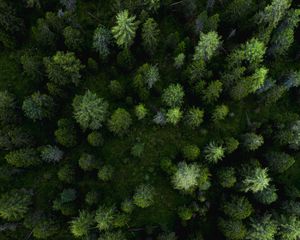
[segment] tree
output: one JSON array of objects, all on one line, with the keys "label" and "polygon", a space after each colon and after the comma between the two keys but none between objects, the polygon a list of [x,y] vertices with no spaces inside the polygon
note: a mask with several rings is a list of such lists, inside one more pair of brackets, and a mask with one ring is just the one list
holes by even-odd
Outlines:
[{"label": "tree", "polygon": [[105,59],[110,53],[110,47],[112,39],[112,35],[110,31],[108,29],[103,26],[99,26],[94,32],[93,41],[93,47],[99,54],[101,58]]},{"label": "tree", "polygon": [[252,206],[247,198],[243,196],[236,196],[234,195],[230,197],[229,201],[227,200],[223,201],[222,205],[221,203],[221,208],[224,213],[232,219],[241,220],[248,218],[253,212],[254,211]]},{"label": "tree", "polygon": [[190,207],[182,206],[184,207],[180,207],[178,210],[178,214],[180,218],[184,221],[190,220],[193,216],[193,211]]},{"label": "tree", "polygon": [[136,143],[131,149],[131,153],[134,157],[141,158],[143,154],[145,146],[145,144],[143,143]]},{"label": "tree", "polygon": [[269,240],[274,240],[277,232],[277,222],[272,219],[272,215],[268,214],[262,216],[261,217],[251,218],[250,227],[247,234],[246,239],[253,240],[262,240],[260,239]]},{"label": "tree", "polygon": [[225,105],[217,105],[214,110],[212,117],[213,121],[215,122],[220,121],[225,119],[229,112],[229,108]]},{"label": "tree", "polygon": [[243,138],[244,139],[243,144],[246,149],[246,150],[250,151],[254,151],[258,149],[259,147],[263,145],[264,141],[263,136],[255,134],[256,133],[248,133],[244,135]]},{"label": "tree", "polygon": [[80,72],[84,67],[85,66],[81,65],[80,60],[76,58],[75,54],[72,52],[68,52],[66,53],[58,51],[53,57],[49,58],[44,58],[44,63],[49,80],[54,83],[59,85],[60,86],[64,86],[73,83],[78,86],[81,76]]},{"label": "tree", "polygon": [[13,189],[1,195],[0,200],[0,217],[8,221],[18,221],[22,219],[28,211],[29,209],[29,205],[30,205],[32,201],[31,200],[32,197],[30,193],[24,189]]},{"label": "tree", "polygon": [[140,120],[141,120],[145,118],[148,112],[148,111],[144,104],[141,103],[141,104],[135,106],[135,114],[139,121]]},{"label": "tree", "polygon": [[181,85],[179,84],[171,84],[165,89],[164,90],[162,96],[162,100],[165,105],[169,107],[179,107],[182,105],[184,96],[185,94],[183,89]]},{"label": "tree", "polygon": [[276,190],[277,192],[277,190],[274,185],[271,185],[261,191],[256,192],[254,195],[255,199],[261,203],[267,205],[272,203],[276,201],[278,197]]},{"label": "tree", "polygon": [[163,233],[158,236],[157,240],[178,240],[178,239],[175,233],[173,232],[169,233]]},{"label": "tree", "polygon": [[180,69],[184,64],[186,57],[184,53],[179,53],[174,59],[174,66],[176,69]]},{"label": "tree", "polygon": [[223,188],[232,188],[235,184],[237,180],[235,175],[235,171],[234,168],[230,167],[225,167],[227,168],[223,168],[218,171],[218,180],[220,184]]},{"label": "tree", "polygon": [[117,98],[121,98],[124,94],[124,88],[122,84],[118,81],[116,80],[112,80],[110,83],[109,87],[111,94]]},{"label": "tree", "polygon": [[107,181],[111,179],[113,175],[113,171],[114,171],[112,166],[108,165],[104,165],[106,166],[101,167],[98,172],[98,178],[103,181]]},{"label": "tree", "polygon": [[239,146],[239,141],[232,137],[227,138],[225,140],[226,152],[231,153],[235,151]]},{"label": "tree", "polygon": [[134,209],[134,205],[132,201],[133,200],[127,199],[126,199],[122,202],[121,207],[122,211],[126,213],[132,213],[133,209]]},{"label": "tree", "polygon": [[269,177],[266,168],[255,167],[254,169],[253,169],[247,174],[242,182],[243,186],[243,190],[246,192],[250,191],[254,193],[260,192],[261,191],[268,187],[271,179]]},{"label": "tree", "polygon": [[264,43],[255,38],[250,39],[252,40],[245,42],[247,43],[243,46],[244,52],[244,57],[245,59],[249,64],[252,68],[255,67],[256,67],[261,63],[263,62],[263,58],[265,54],[266,50]]},{"label": "tree", "polygon": [[15,96],[12,94],[6,91],[0,91],[0,121],[4,123],[9,123],[13,122],[16,118],[16,103]]},{"label": "tree", "polygon": [[32,233],[33,236],[37,239],[48,239],[54,235],[59,231],[59,226],[57,222],[50,218],[42,217],[33,228]]},{"label": "tree", "polygon": [[147,9],[151,11],[157,11],[160,7],[160,0],[144,0],[145,4],[147,5]]},{"label": "tree", "polygon": [[70,183],[72,183],[74,181],[75,177],[75,170],[70,164],[66,164],[64,165],[59,169],[57,173],[58,177],[59,180],[63,182]]},{"label": "tree", "polygon": [[120,231],[116,231],[114,232],[106,232],[100,235],[101,236],[97,239],[100,240],[118,240],[123,239],[121,240],[126,240],[126,238],[124,234]]},{"label": "tree", "polygon": [[116,216],[116,211],[115,206],[109,206],[101,205],[96,211],[95,220],[97,224],[97,228],[101,231],[105,231],[110,230],[113,226]]},{"label": "tree", "polygon": [[174,186],[174,188],[182,191],[187,193],[191,193],[198,187],[202,187],[208,183],[210,174],[208,168],[205,167],[196,163],[188,164],[184,162],[180,162],[177,167],[177,168],[172,177],[172,182]]},{"label": "tree", "polygon": [[82,36],[82,33],[77,29],[70,26],[68,26],[63,30],[64,40],[65,44],[69,50],[73,51],[77,51],[81,50],[81,49],[83,45],[84,40]]},{"label": "tree", "polygon": [[176,107],[174,108],[172,108],[167,111],[166,116],[166,120],[169,124],[170,123],[174,125],[177,125],[180,120],[182,117],[182,113],[180,109],[181,108]]},{"label": "tree", "polygon": [[29,77],[36,80],[40,80],[43,76],[42,69],[43,65],[42,64],[42,59],[41,57],[30,52],[27,52],[21,56],[20,61],[22,65],[24,74]]},{"label": "tree", "polygon": [[40,155],[42,160],[49,163],[53,162],[54,163],[58,162],[63,158],[63,154],[64,154],[62,150],[61,150],[56,146],[47,145],[40,148]]},{"label": "tree", "polygon": [[134,20],[137,18],[134,16],[130,16],[128,10],[124,10],[124,11],[119,12],[116,17],[116,24],[117,25],[112,28],[112,33],[117,42],[118,45],[127,48],[132,44],[135,37],[137,28],[138,26],[138,22]]},{"label": "tree", "polygon": [[277,173],[282,173],[289,169],[295,162],[295,158],[290,155],[283,152],[271,152],[266,155],[266,157],[269,169]]},{"label": "tree", "polygon": [[159,38],[160,30],[158,29],[158,25],[154,19],[152,18],[148,18],[144,23],[142,27],[142,43],[144,47],[145,50],[151,54],[153,54],[155,51],[157,47],[159,42]]},{"label": "tree", "polygon": [[97,147],[103,145],[104,139],[103,141],[103,137],[101,133],[97,131],[94,131],[90,133],[87,138],[88,143],[92,146]]},{"label": "tree", "polygon": [[186,125],[193,129],[199,127],[203,121],[204,113],[204,111],[196,107],[193,107],[189,109],[185,117],[185,121]]},{"label": "tree", "polygon": [[200,150],[197,145],[187,145],[183,147],[182,151],[184,158],[191,161],[195,160],[199,157],[200,153]]},{"label": "tree", "polygon": [[93,226],[94,222],[94,215],[84,210],[83,211],[79,211],[79,216],[74,219],[70,222],[70,230],[72,234],[76,237],[80,237],[87,236],[91,227]]},{"label": "tree", "polygon": [[107,116],[108,110],[108,103],[102,98],[98,97],[96,93],[93,93],[88,90],[87,90],[84,95],[76,95],[73,101],[74,117],[83,129],[85,129],[89,128],[93,130],[96,130],[100,128],[105,120]]},{"label": "tree", "polygon": [[204,151],[204,155],[206,160],[211,163],[216,163],[224,157],[224,150],[225,150],[221,145],[217,145],[215,142],[211,142],[205,147]]},{"label": "tree", "polygon": [[203,100],[208,103],[211,103],[216,101],[219,97],[222,91],[222,89],[223,83],[218,80],[214,81],[213,80],[203,92]]},{"label": "tree", "polygon": [[115,110],[111,116],[111,117],[108,122],[108,126],[110,131],[117,135],[121,136],[125,134],[129,128],[132,123],[132,120],[130,115],[126,110],[122,108],[119,108]]},{"label": "tree", "polygon": [[89,191],[85,196],[85,202],[90,206],[92,206],[98,203],[99,201],[99,195],[97,191]]},{"label": "tree", "polygon": [[300,236],[300,220],[297,216],[293,215],[289,215],[285,216],[286,215],[281,215],[279,221],[280,222],[279,227],[278,235],[280,236],[280,239],[289,240],[297,240]]},{"label": "tree", "polygon": [[14,166],[19,167],[27,167],[36,165],[40,163],[40,160],[39,155],[37,150],[32,148],[23,148],[21,149],[20,149],[12,151],[5,155],[5,158],[8,163]]},{"label": "tree", "polygon": [[134,204],[138,206],[138,207],[145,208],[149,207],[154,204],[154,197],[155,193],[154,189],[151,185],[143,184],[139,186],[138,186],[133,197],[133,200]]},{"label": "tree", "polygon": [[57,142],[66,147],[72,147],[76,145],[77,143],[77,133],[74,125],[72,121],[68,119],[64,118],[58,121],[58,129],[54,132]]},{"label": "tree", "polygon": [[95,156],[90,154],[84,153],[82,153],[80,158],[79,159],[78,164],[79,162],[79,165],[82,169],[86,171],[93,170],[97,166],[95,157],[93,157]]},{"label": "tree", "polygon": [[147,95],[147,90],[153,88],[154,84],[158,81],[160,80],[159,70],[157,66],[155,65],[151,65],[147,63],[145,64],[143,64],[138,70],[134,80],[134,85],[138,90],[140,95],[142,96],[144,95],[142,94]]},{"label": "tree", "polygon": [[23,102],[22,109],[24,112],[25,116],[33,120],[33,121],[40,120],[47,118],[51,118],[53,114],[54,103],[53,99],[49,96],[45,94],[41,94],[40,92],[36,92],[31,95],[31,96],[26,98]]},{"label": "tree", "polygon": [[215,54],[218,48],[220,47],[221,43],[221,39],[216,32],[213,31],[208,33],[207,34],[203,33],[200,35],[200,39],[197,46],[196,46],[194,55],[193,60],[196,61],[202,61],[200,60],[209,61]]},{"label": "tree", "polygon": [[245,226],[242,222],[241,220],[225,219],[227,220],[221,219],[220,218],[218,225],[221,231],[226,238],[232,240],[240,240],[245,239],[247,231]]}]

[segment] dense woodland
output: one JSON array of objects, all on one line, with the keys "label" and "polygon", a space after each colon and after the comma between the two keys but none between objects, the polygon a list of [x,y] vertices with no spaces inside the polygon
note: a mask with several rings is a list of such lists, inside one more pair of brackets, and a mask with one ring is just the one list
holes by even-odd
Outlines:
[{"label": "dense woodland", "polygon": [[0,0],[0,240],[54,239],[59,240],[81,239],[86,240],[221,240],[300,240],[300,0],[35,0]]}]

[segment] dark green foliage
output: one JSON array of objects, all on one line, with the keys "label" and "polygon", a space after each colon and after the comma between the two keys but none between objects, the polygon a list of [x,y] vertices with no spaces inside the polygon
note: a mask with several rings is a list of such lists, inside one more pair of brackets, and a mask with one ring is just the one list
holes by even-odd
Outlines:
[{"label": "dark green foliage", "polygon": [[94,156],[90,154],[86,153],[82,153],[82,154],[79,159],[78,162],[79,165],[81,169],[86,170],[84,171],[92,170],[97,167],[97,162]]},{"label": "dark green foliage", "polygon": [[23,102],[22,109],[24,112],[25,116],[33,120],[33,121],[40,120],[47,118],[51,118],[53,116],[54,104],[53,99],[49,96],[45,94],[41,94],[40,92],[36,92],[31,95],[31,96],[26,98]]},{"label": "dark green foliage", "polygon": [[100,132],[94,131],[90,133],[87,138],[88,143],[92,146],[97,147],[102,145],[104,140],[103,139],[102,134]]},{"label": "dark green foliage", "polygon": [[112,36],[109,30],[107,29],[103,26],[99,26],[95,31],[94,33],[93,40],[93,47],[99,54],[101,58],[105,58],[109,55],[110,51],[110,45],[112,40]]},{"label": "dark green foliage", "polygon": [[258,217],[251,219],[250,226],[250,230],[249,228],[247,239],[252,240],[259,240],[263,239],[268,240],[273,240],[277,231],[277,223],[273,220],[271,215],[264,215],[264,216],[257,218]]},{"label": "dark green foliage", "polygon": [[199,157],[200,153],[200,149],[195,145],[186,145],[185,147],[184,145],[182,152],[183,152],[183,156],[188,160],[195,160]]},{"label": "dark green foliage", "polygon": [[0,217],[6,220],[11,221],[17,221],[22,219],[28,211],[29,209],[29,205],[31,204],[31,200],[32,196],[31,196],[30,192],[24,189],[20,189],[18,190],[14,189],[10,191],[1,195],[0,200]]},{"label": "dark green foliage", "polygon": [[277,192],[277,190],[274,185],[270,185],[270,186],[266,188],[261,191],[255,193],[254,196],[257,200],[258,201],[264,204],[270,204],[276,201],[278,197]]},{"label": "dark green foliage", "polygon": [[222,203],[221,208],[224,213],[231,218],[235,219],[240,220],[247,218],[252,214],[253,210],[253,208],[248,199],[244,197],[236,196],[232,196],[229,201],[227,200]]},{"label": "dark green foliage", "polygon": [[146,208],[154,204],[154,197],[155,193],[154,188],[150,185],[142,184],[137,188],[133,197],[133,201],[137,206],[142,208]]},{"label": "dark green foliage", "polygon": [[190,127],[191,128],[196,128],[200,126],[203,121],[204,113],[204,111],[198,108],[194,107],[193,107],[189,109],[185,117],[185,119],[186,125]]},{"label": "dark green foliage", "polygon": [[277,173],[282,173],[289,169],[295,163],[295,159],[291,156],[290,155],[283,152],[271,152],[266,155],[266,156],[269,168],[273,171]]},{"label": "dark green foliage", "polygon": [[65,53],[63,52],[57,52],[53,57],[49,58],[44,58],[44,63],[49,80],[55,83],[56,84],[63,86],[68,84],[73,83],[76,85],[79,84],[81,77],[80,71],[83,69],[83,65],[81,65],[80,60],[77,59],[74,53],[70,52]]},{"label": "dark green foliage", "polygon": [[220,219],[219,222],[219,227],[222,232],[227,239],[234,240],[238,240],[243,239],[246,237],[246,233],[247,231],[245,225],[241,222],[243,221],[238,220],[226,219],[228,220]]},{"label": "dark green foliage", "polygon": [[12,151],[5,155],[6,162],[14,166],[19,167],[27,167],[39,164],[40,162],[39,154],[37,150],[32,148],[23,148],[18,150]]},{"label": "dark green foliage", "polygon": [[68,119],[60,119],[57,124],[58,125],[58,129],[54,132],[56,139],[60,144],[66,147],[72,147],[77,144],[77,139],[75,127],[72,121]]},{"label": "dark green foliage", "polygon": [[162,95],[162,100],[165,105],[169,107],[177,107],[181,106],[183,102],[184,92],[184,91],[181,85],[179,84],[170,84],[164,91]]},{"label": "dark green foliage", "polygon": [[70,230],[72,234],[76,237],[80,237],[87,236],[90,229],[93,226],[94,222],[94,218],[93,214],[89,213],[85,211],[80,211],[79,214],[79,216],[70,222]]},{"label": "dark green foliage", "polygon": [[63,33],[65,40],[65,44],[69,50],[74,51],[82,50],[81,49],[83,44],[83,40],[82,33],[77,29],[70,26],[69,26],[64,29]]},{"label": "dark green foliage", "polygon": [[125,134],[132,123],[132,120],[130,115],[125,109],[119,108],[115,110],[111,116],[111,117],[108,122],[108,126],[110,130],[111,131],[115,134],[121,136]]},{"label": "dark green foliage", "polygon": [[145,22],[142,27],[142,38],[143,42],[142,42],[145,49],[145,50],[151,54],[153,54],[155,51],[159,42],[159,36],[160,32],[157,24],[153,18],[148,18]]},{"label": "dark green foliage", "polygon": [[233,187],[237,180],[235,175],[235,171],[234,168],[230,167],[226,167],[228,168],[221,169],[219,170],[218,175],[219,182],[221,186],[225,188],[229,188]]}]

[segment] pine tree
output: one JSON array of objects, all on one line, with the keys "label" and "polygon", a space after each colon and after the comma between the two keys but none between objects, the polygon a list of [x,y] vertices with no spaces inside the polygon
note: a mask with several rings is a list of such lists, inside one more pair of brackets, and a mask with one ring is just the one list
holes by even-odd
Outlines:
[{"label": "pine tree", "polygon": [[223,201],[222,205],[221,203],[221,208],[224,213],[232,219],[241,220],[248,218],[253,212],[253,208],[249,201],[246,197],[242,196],[231,196],[230,200]]},{"label": "pine tree", "polygon": [[105,59],[110,53],[110,47],[112,39],[112,35],[110,31],[103,26],[99,26],[95,31],[94,33],[93,40],[93,47],[99,54],[101,58]]},{"label": "pine tree", "polygon": [[142,27],[142,43],[144,47],[145,50],[151,54],[154,54],[159,42],[159,38],[160,30],[158,29],[158,25],[153,18],[148,18],[145,22]]},{"label": "pine tree", "polygon": [[248,231],[246,239],[253,240],[262,240],[260,239],[269,240],[274,240],[277,232],[277,222],[272,219],[272,215],[268,214],[264,215],[260,217],[252,218],[251,217],[250,228]]},{"label": "pine tree", "polygon": [[185,94],[183,89],[181,85],[179,84],[171,84],[163,91],[162,98],[163,103],[169,107],[179,107],[182,105],[184,96]]},{"label": "pine tree", "polygon": [[122,108],[119,108],[115,110],[111,116],[111,117],[108,122],[108,126],[110,131],[117,135],[121,136],[125,134],[128,130],[131,124],[132,124],[132,120],[130,115],[126,110]]},{"label": "pine tree", "polygon": [[204,111],[198,108],[194,107],[193,107],[191,108],[190,108],[184,118],[185,118],[185,122],[187,126],[193,129],[199,127],[203,121],[204,113]]},{"label": "pine tree", "polygon": [[224,148],[220,145],[215,144],[217,143],[211,142],[205,147],[204,151],[204,155],[206,160],[211,163],[216,163],[221,160],[224,156]]},{"label": "pine tree", "polygon": [[5,155],[5,158],[7,162],[11,165],[18,167],[27,167],[36,165],[40,163],[40,160],[39,155],[37,150],[32,148],[23,148],[21,149],[20,149],[12,151]]},{"label": "pine tree", "polygon": [[99,129],[101,127],[107,116],[108,107],[108,103],[104,99],[97,96],[97,94],[93,93],[88,90],[89,91],[86,91],[84,95],[76,95],[73,101],[74,117],[76,120],[81,126],[84,129],[91,128],[89,129],[95,130]]},{"label": "pine tree", "polygon": [[134,204],[138,206],[138,207],[145,208],[149,207],[154,204],[154,200],[155,192],[154,188],[151,185],[143,184],[139,186],[138,186],[133,197],[133,200]]},{"label": "pine tree", "polygon": [[130,16],[128,10],[124,10],[124,11],[118,13],[116,17],[116,26],[113,27],[112,30],[113,35],[118,45],[127,48],[132,44],[135,37],[137,28],[138,26],[138,22],[134,20],[137,18],[134,16]]},{"label": "pine tree", "polygon": [[253,169],[245,176],[245,177],[243,181],[242,180],[243,190],[246,192],[250,191],[254,193],[260,192],[261,191],[268,187],[271,179],[269,177],[267,171],[267,169],[259,168],[261,167],[257,167]]},{"label": "pine tree", "polygon": [[94,215],[84,210],[79,212],[79,216],[71,221],[70,224],[70,230],[74,237],[80,237],[87,236],[91,227],[93,226],[94,222]]}]

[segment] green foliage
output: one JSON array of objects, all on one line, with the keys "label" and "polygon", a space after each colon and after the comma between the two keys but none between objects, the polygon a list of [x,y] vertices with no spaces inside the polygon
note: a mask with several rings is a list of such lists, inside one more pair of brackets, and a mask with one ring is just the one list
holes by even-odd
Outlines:
[{"label": "green foliage", "polygon": [[141,104],[135,106],[135,114],[139,121],[140,120],[141,120],[145,118],[148,112],[148,111],[144,104],[141,103]]},{"label": "green foliage", "polygon": [[14,189],[1,195],[0,200],[0,217],[6,220],[11,221],[17,221],[22,219],[28,211],[29,210],[29,206],[31,203],[31,199],[32,197],[30,193],[24,189]]},{"label": "green foliage", "polygon": [[59,231],[59,226],[57,222],[50,218],[42,218],[34,227],[32,231],[32,235],[37,239],[48,239],[54,235]]},{"label": "green foliage", "polygon": [[85,199],[85,201],[87,204],[91,206],[97,204],[99,200],[99,194],[95,191],[90,191],[86,194]]},{"label": "green foliage", "polygon": [[103,181],[107,181],[111,179],[113,175],[113,168],[109,165],[104,165],[106,166],[101,167],[98,172],[98,178]]},{"label": "green foliage", "polygon": [[242,196],[231,196],[230,200],[228,202],[227,200],[222,203],[221,208],[224,213],[232,219],[241,220],[248,218],[253,212],[253,208],[249,201],[246,197]]},{"label": "green foliage", "polygon": [[66,147],[72,147],[76,145],[77,143],[77,136],[75,127],[72,121],[64,118],[57,121],[58,129],[54,132],[57,142]]},{"label": "green foliage", "polygon": [[295,162],[295,159],[290,155],[283,152],[271,152],[266,155],[266,156],[268,164],[270,170],[275,172],[278,173],[282,173],[289,169],[291,167],[292,167]]},{"label": "green foliage", "polygon": [[162,101],[166,106],[171,107],[178,107],[182,105],[183,103],[183,99],[185,94],[183,89],[181,85],[179,84],[171,84],[165,89],[164,90],[162,96]]},{"label": "green foliage", "polygon": [[124,211],[126,213],[132,213],[132,212],[134,209],[134,205],[132,201],[133,200],[127,199],[126,199],[122,202],[121,207],[122,211]]},{"label": "green foliage", "polygon": [[191,161],[195,160],[199,157],[200,153],[200,148],[199,150],[198,146],[194,145],[188,145],[184,146],[182,150],[184,158]]},{"label": "green foliage", "polygon": [[260,192],[261,191],[268,187],[271,179],[269,178],[268,173],[266,167],[265,169],[258,167],[257,167],[248,172],[248,176],[247,174],[242,182],[243,186],[243,190],[246,192],[250,191],[254,193]]},{"label": "green foliage", "polygon": [[65,45],[67,46],[69,50],[74,51],[81,50],[83,44],[83,40],[82,33],[77,29],[70,26],[69,26],[64,29],[63,33],[65,41]]},{"label": "green foliage", "polygon": [[220,219],[218,224],[221,231],[227,239],[234,240],[240,240],[245,238],[246,236],[247,231],[245,225],[241,222],[243,221],[230,219],[224,220],[225,219]]},{"label": "green foliage", "polygon": [[100,240],[126,240],[126,238],[122,232],[120,231],[117,231],[113,232],[106,232],[100,235],[101,236],[97,239]]},{"label": "green foliage", "polygon": [[164,233],[159,235],[157,239],[158,240],[176,240],[178,239],[175,233],[173,232],[169,233]]},{"label": "green foliage", "polygon": [[166,116],[166,120],[169,124],[170,123],[174,125],[177,125],[180,120],[182,117],[182,113],[180,109],[181,108],[176,107],[174,108],[172,108],[167,111]]},{"label": "green foliage", "polygon": [[180,207],[178,210],[178,214],[180,218],[184,221],[190,220],[192,218],[193,214],[193,212],[191,208],[187,207],[183,206],[185,207]]},{"label": "green foliage", "polygon": [[114,111],[109,120],[108,123],[109,130],[115,134],[121,136],[125,134],[128,130],[131,124],[132,124],[132,120],[130,115],[126,110],[122,108],[119,108]]},{"label": "green foliage", "polygon": [[297,217],[293,215],[288,216],[290,215],[285,216],[283,214],[280,218],[279,231],[278,233],[281,239],[291,240],[295,240],[300,237],[300,219]]},{"label": "green foliage", "polygon": [[274,185],[271,185],[266,188],[265,188],[261,191],[256,192],[254,195],[254,196],[256,199],[258,201],[263,204],[270,204],[276,201],[278,197],[277,192],[277,190]]},{"label": "green foliage", "polygon": [[16,101],[14,95],[6,91],[1,91],[0,94],[0,118],[1,122],[6,123],[12,122],[16,117]]},{"label": "green foliage", "polygon": [[229,108],[225,105],[217,105],[214,110],[212,117],[213,121],[217,122],[218,121],[224,120],[228,114],[229,112]]},{"label": "green foliage", "polygon": [[138,143],[134,145],[133,146],[131,149],[131,153],[134,157],[141,158],[144,152],[144,147],[145,149],[144,145],[145,147],[144,143]]},{"label": "green foliage", "polygon": [[237,179],[235,175],[235,171],[234,168],[230,167],[225,167],[227,168],[223,168],[218,171],[218,178],[220,185],[224,188],[232,188],[235,184],[237,181]]},{"label": "green foliage", "polygon": [[264,141],[263,136],[255,134],[256,133],[248,133],[244,135],[243,138],[244,139],[243,144],[246,149],[246,150],[250,151],[254,151],[256,150],[263,145]]},{"label": "green foliage", "polygon": [[40,163],[40,160],[39,155],[37,150],[33,148],[24,148],[16,150],[15,150],[8,153],[5,156],[6,161],[11,165],[18,167],[27,167],[36,165]]},{"label": "green foliage", "polygon": [[96,211],[95,220],[97,224],[97,228],[101,231],[105,231],[109,230],[113,227],[113,223],[115,219],[116,215],[116,210],[114,206],[109,206],[101,205]]},{"label": "green foliage", "polygon": [[154,200],[155,192],[154,188],[151,185],[143,184],[139,186],[138,186],[133,197],[133,200],[134,204],[138,206],[138,207],[145,208],[149,207],[154,204]]},{"label": "green foliage", "polygon": [[87,236],[90,229],[93,226],[94,222],[94,215],[84,210],[79,212],[79,216],[71,221],[70,224],[70,230],[74,237],[80,237]]},{"label": "green foliage", "polygon": [[96,28],[94,33],[93,40],[93,48],[99,53],[100,57],[104,59],[105,58],[110,54],[110,47],[112,39],[112,35],[110,31],[106,28],[103,26],[98,26],[100,27]]},{"label": "green foliage", "polygon": [[41,152],[40,156],[43,161],[51,163],[51,162],[56,163],[54,162],[59,162],[63,157],[63,151],[62,151],[56,146],[47,145],[40,148],[40,152]]},{"label": "green foliage", "polygon": [[210,174],[208,168],[205,167],[196,163],[188,164],[184,162],[180,162],[178,165],[176,170],[172,177],[172,182],[174,186],[174,188],[184,192],[185,193],[191,193],[196,190],[197,187],[202,187],[207,184],[208,181],[209,183],[209,178]]},{"label": "green foliage", "polygon": [[97,131],[95,131],[91,132],[87,137],[87,140],[90,145],[96,147],[103,145],[103,137],[101,133]]},{"label": "green foliage", "polygon": [[223,83],[218,80],[214,81],[213,80],[203,92],[203,100],[208,103],[211,103],[216,101],[219,97],[222,91],[222,89]]},{"label": "green foliage", "polygon": [[184,65],[186,56],[185,55],[184,53],[181,53],[177,55],[174,59],[174,64],[175,68],[179,69]]},{"label": "green foliage", "polygon": [[43,67],[42,63],[42,59],[38,56],[33,53],[27,52],[25,54],[21,56],[20,61],[22,65],[24,74],[29,77],[33,79],[41,79],[42,77],[42,67]]},{"label": "green foliage", "polygon": [[97,94],[93,93],[88,90],[89,91],[86,91],[84,95],[76,95],[73,101],[74,117],[83,129],[85,129],[89,128],[93,130],[96,130],[100,128],[105,120],[107,116],[108,108],[108,103],[102,98],[98,98]]},{"label": "green foliage", "polygon": [[277,232],[277,225],[276,221],[273,220],[271,215],[268,214],[258,218],[252,218],[250,224],[250,228],[248,231],[247,235],[247,239],[252,240],[260,240],[262,239],[267,240],[271,240],[275,239],[275,235]]},{"label": "green foliage", "polygon": [[203,121],[204,113],[204,111],[198,108],[194,107],[190,108],[185,116],[185,122],[187,126],[193,129],[199,127]]},{"label": "green foliage", "polygon": [[74,168],[70,165],[68,164],[63,165],[58,171],[57,174],[60,181],[68,183],[72,183],[74,180],[75,176],[75,172]]},{"label": "green foliage", "polygon": [[80,167],[81,168],[86,171],[93,170],[95,167],[96,169],[97,163],[95,157],[93,155],[86,153],[82,153],[79,159],[78,163]]},{"label": "green foliage", "polygon": [[230,138],[225,139],[225,142],[226,152],[231,153],[233,153],[239,146],[239,141],[232,137],[228,137]]},{"label": "green foliage", "polygon": [[61,86],[67,85],[68,84],[73,83],[76,85],[78,85],[80,81],[81,77],[80,71],[85,67],[80,63],[80,60],[76,58],[75,54],[72,52],[68,52],[66,53],[58,51],[53,57],[49,58],[44,58],[44,63],[46,70],[46,72],[50,81]]},{"label": "green foliage", "polygon": [[47,118],[51,118],[53,116],[54,104],[53,99],[49,96],[45,94],[41,94],[40,92],[36,92],[31,95],[31,96],[26,98],[23,102],[22,109],[24,112],[25,116],[33,120],[33,121],[40,120]]},{"label": "green foliage", "polygon": [[142,43],[143,45],[145,50],[151,54],[153,54],[155,51],[157,47],[159,42],[159,38],[160,30],[158,29],[158,25],[153,18],[148,18],[144,23],[142,27]]},{"label": "green foliage", "polygon": [[122,97],[124,94],[124,89],[122,85],[119,81],[116,80],[112,80],[110,83],[109,88],[112,95],[118,98]]},{"label": "green foliage", "polygon": [[217,32],[211,31],[213,32],[208,32],[207,34],[203,33],[200,35],[200,39],[197,46],[196,45],[195,53],[193,57],[193,60],[196,61],[208,61],[215,55],[218,48],[220,47],[221,43],[221,39],[218,35]]},{"label": "green foliage", "polygon": [[134,16],[130,16],[128,10],[124,10],[124,11],[118,13],[116,17],[116,24],[117,25],[112,28],[112,33],[115,39],[116,39],[116,43],[120,46],[127,48],[132,44],[135,37],[137,28],[138,26],[138,22],[134,20],[137,18]]},{"label": "green foliage", "polygon": [[224,153],[225,149],[220,145],[218,145],[214,142],[210,142],[205,148],[204,150],[204,154],[205,158],[209,163],[213,163],[215,164],[219,161],[224,157]]}]

